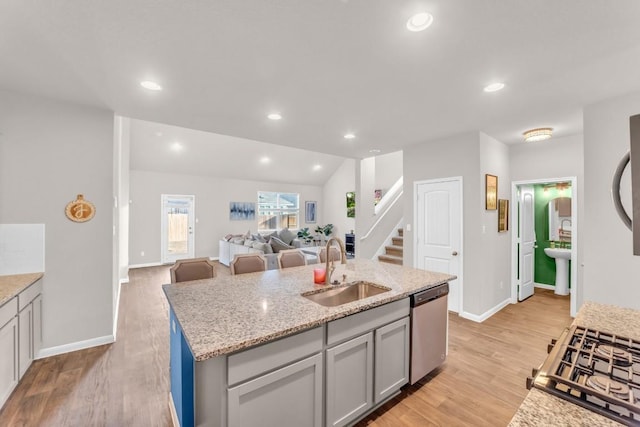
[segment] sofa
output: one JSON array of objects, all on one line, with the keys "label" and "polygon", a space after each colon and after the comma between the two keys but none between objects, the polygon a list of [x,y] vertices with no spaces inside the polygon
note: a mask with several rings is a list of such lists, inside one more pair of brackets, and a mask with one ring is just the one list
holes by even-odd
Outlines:
[{"label": "sofa", "polygon": [[267,267],[269,270],[274,269],[278,269],[277,253],[281,250],[303,247],[306,244],[301,240],[296,238],[296,233],[285,228],[284,229],[266,234],[251,234],[250,231],[242,235],[228,235],[219,240],[219,262],[228,267],[236,254],[255,253],[260,253],[264,255],[267,261]]}]

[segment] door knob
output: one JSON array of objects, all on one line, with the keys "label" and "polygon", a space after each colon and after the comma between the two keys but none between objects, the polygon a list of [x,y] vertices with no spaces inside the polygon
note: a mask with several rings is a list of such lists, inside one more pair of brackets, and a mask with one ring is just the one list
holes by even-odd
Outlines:
[{"label": "door knob", "polygon": [[453,251],[452,254],[452,256],[457,256],[458,254],[458,252],[457,251]]}]

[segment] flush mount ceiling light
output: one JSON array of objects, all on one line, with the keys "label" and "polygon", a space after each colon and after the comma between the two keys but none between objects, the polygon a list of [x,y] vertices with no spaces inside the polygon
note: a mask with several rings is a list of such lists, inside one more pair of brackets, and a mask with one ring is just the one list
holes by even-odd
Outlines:
[{"label": "flush mount ceiling light", "polygon": [[153,91],[161,91],[162,87],[156,82],[150,81],[143,81],[139,84],[144,88]]},{"label": "flush mount ceiling light", "polygon": [[271,159],[269,157],[265,156],[260,159],[260,161],[261,163],[266,164],[270,163]]},{"label": "flush mount ceiling light", "polygon": [[417,32],[422,31],[428,28],[433,22],[433,17],[431,14],[424,12],[418,13],[414,15],[408,20],[406,25],[407,29],[413,32]]},{"label": "flush mount ceiling light", "polygon": [[171,146],[171,148],[172,150],[177,152],[182,151],[183,147],[179,142],[174,142]]},{"label": "flush mount ceiling light", "polygon": [[280,113],[271,113],[266,116],[271,120],[278,120],[282,119],[282,117]]},{"label": "flush mount ceiling light", "polygon": [[526,142],[533,142],[545,140],[551,138],[553,129],[548,127],[544,128],[538,128],[529,130],[524,132],[523,135]]},{"label": "flush mount ceiling light", "polygon": [[355,134],[352,133],[348,133],[344,135],[344,138],[350,140],[355,138]]},{"label": "flush mount ceiling light", "polygon": [[321,168],[322,170],[322,165],[318,164],[317,164],[313,166],[313,170],[316,171],[320,170]]},{"label": "flush mount ceiling light", "polygon": [[496,82],[486,86],[484,89],[485,92],[495,92],[500,90],[504,88],[505,86],[505,84],[500,82]]}]

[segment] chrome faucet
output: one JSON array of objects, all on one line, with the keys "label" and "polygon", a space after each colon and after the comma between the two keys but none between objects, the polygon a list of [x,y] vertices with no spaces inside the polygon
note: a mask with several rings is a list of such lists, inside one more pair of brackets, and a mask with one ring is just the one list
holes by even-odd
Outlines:
[{"label": "chrome faucet", "polygon": [[[326,276],[325,281],[325,285],[331,284],[331,278],[332,274],[335,270],[334,261],[330,255],[330,248],[333,241],[338,242],[340,248],[341,258],[341,264],[346,264],[346,254],[345,250],[344,243],[340,238],[336,237],[331,237],[326,244],[326,251],[325,270]],[[331,262],[331,265],[328,264]]]}]

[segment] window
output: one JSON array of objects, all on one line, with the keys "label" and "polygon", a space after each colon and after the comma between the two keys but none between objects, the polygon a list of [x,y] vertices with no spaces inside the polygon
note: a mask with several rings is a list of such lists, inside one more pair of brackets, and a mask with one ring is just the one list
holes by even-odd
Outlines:
[{"label": "window", "polygon": [[272,230],[285,228],[294,229],[298,228],[299,210],[299,193],[264,192],[258,191],[258,230]]}]

